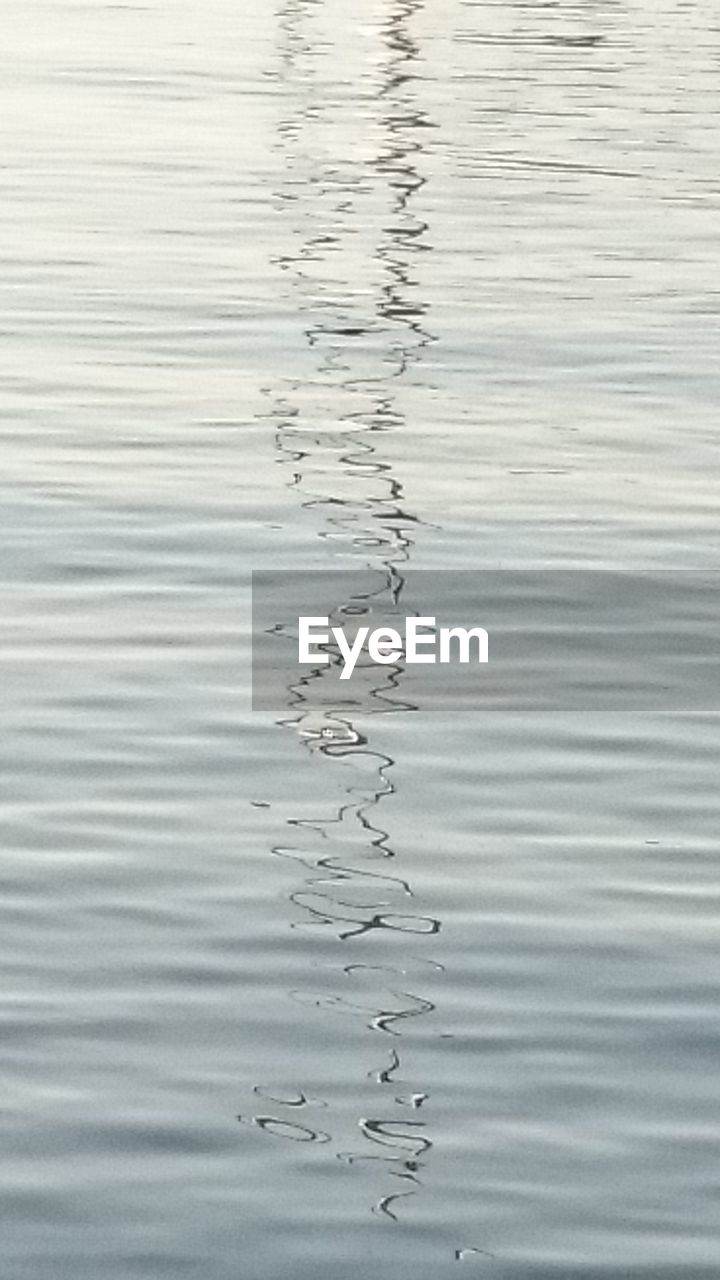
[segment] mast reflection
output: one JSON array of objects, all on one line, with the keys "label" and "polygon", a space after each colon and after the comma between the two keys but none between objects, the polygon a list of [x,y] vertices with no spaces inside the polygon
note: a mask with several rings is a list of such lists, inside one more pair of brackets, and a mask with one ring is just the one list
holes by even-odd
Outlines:
[{"label": "mast reflection", "polygon": [[[419,168],[430,123],[415,98],[422,60],[409,26],[424,0],[387,0],[375,34],[374,65],[357,86],[334,78],[339,50],[324,22],[322,0],[287,0],[278,11],[281,95],[290,108],[277,129],[285,176],[277,195],[286,225],[277,264],[304,326],[307,363],[297,374],[278,379],[268,393],[279,463],[303,510],[316,516],[315,533],[338,563],[358,566],[360,586],[344,598],[326,601],[331,627],[349,618],[397,612],[421,522],[408,507],[402,482],[382,448],[390,434],[407,429],[401,394],[432,340],[416,267],[418,255],[430,251],[429,228],[413,207],[426,181]],[[392,757],[374,744],[365,723],[374,715],[418,710],[402,693],[403,661],[355,672],[348,706],[329,688],[328,667],[322,665],[287,690],[288,715],[278,722],[296,732],[304,749],[322,754],[329,768],[353,766],[344,803],[318,819],[293,819],[273,854],[296,861],[303,881],[290,895],[297,930],[328,930],[354,951],[338,960],[339,992],[291,991],[299,1004],[363,1018],[370,1030],[394,1038],[382,1064],[364,1072],[379,1086],[380,1114],[358,1117],[359,1148],[335,1153],[349,1165],[377,1160],[394,1182],[378,1189],[374,1212],[396,1221],[401,1198],[417,1193],[432,1141],[421,1109],[430,1096],[420,1085],[404,1086],[402,1035],[407,1021],[432,1014],[434,1002],[407,988],[409,977],[443,967],[430,959],[384,951],[385,939],[437,934],[440,921],[412,910],[414,896],[381,815],[395,791]],[[295,1098],[279,1103],[278,1114],[252,1117],[262,1130],[297,1141],[333,1141],[330,1126],[316,1131],[290,1117]],[[354,156],[347,127],[356,113],[355,133],[371,153]],[[277,631],[291,623],[279,617]]]}]

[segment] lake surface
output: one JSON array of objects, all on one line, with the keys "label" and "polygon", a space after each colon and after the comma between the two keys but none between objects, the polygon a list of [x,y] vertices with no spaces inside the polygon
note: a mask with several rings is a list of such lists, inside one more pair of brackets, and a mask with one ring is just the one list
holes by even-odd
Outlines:
[{"label": "lake surface", "polygon": [[6,0],[0,127],[2,301],[0,883],[3,1273],[10,1280],[435,1280],[467,1274],[509,1280],[714,1280],[720,1271],[720,1038],[719,711],[715,694],[665,705],[662,679],[649,671],[643,708],[620,699],[486,715],[479,702],[412,696],[401,674],[379,699],[370,685],[351,715],[329,714],[320,680],[275,712],[250,709],[250,571],[369,568],[390,594],[409,569],[456,570],[621,570],[636,576],[719,567],[720,22],[706,0],[463,2],[459,0],[158,0],[136,4]]}]

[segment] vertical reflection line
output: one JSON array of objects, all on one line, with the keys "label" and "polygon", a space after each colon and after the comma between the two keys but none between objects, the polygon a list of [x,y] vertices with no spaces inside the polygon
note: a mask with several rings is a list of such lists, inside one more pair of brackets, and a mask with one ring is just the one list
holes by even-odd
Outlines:
[{"label": "vertical reflection line", "polygon": [[[347,101],[327,70],[332,46],[312,25],[324,15],[324,0],[285,0],[278,10],[280,87],[291,108],[277,128],[285,176],[277,195],[287,229],[276,262],[303,325],[311,368],[305,376],[278,378],[268,392],[278,458],[303,509],[319,516],[316,535],[364,571],[364,586],[326,608],[332,626],[352,615],[398,610],[419,520],[406,506],[402,482],[381,450],[382,435],[407,426],[399,392],[433,337],[426,325],[427,306],[421,298],[413,259],[428,248],[428,224],[413,212],[412,203],[426,181],[417,168],[429,122],[413,98],[421,57],[408,25],[425,0],[386,0],[377,33],[376,73],[361,80],[353,106],[378,146],[365,162],[345,156],[335,115]],[[377,808],[395,793],[392,757],[376,748],[326,687],[333,667],[321,667],[287,689],[289,716],[277,723],[295,729],[304,748],[344,767],[357,766],[344,803],[322,818],[289,820],[290,835],[272,850],[303,868],[303,883],[288,895],[299,916],[293,928],[331,930],[341,943],[374,944],[374,954],[338,966],[341,992],[291,992],[300,1004],[365,1018],[369,1029],[394,1038],[385,1066],[367,1073],[381,1087],[386,1113],[357,1119],[363,1145],[357,1151],[336,1153],[349,1164],[373,1160],[402,1182],[378,1196],[373,1211],[396,1222],[400,1199],[418,1190],[421,1170],[432,1145],[424,1119],[407,1119],[407,1105],[418,1111],[429,1095],[418,1089],[407,1098],[393,1096],[401,1081],[401,1038],[406,1021],[432,1013],[433,1001],[408,990],[403,965],[382,963],[382,942],[399,934],[432,935],[440,930],[439,920],[407,910],[414,891],[403,876],[378,869],[378,862],[394,863],[397,855]],[[399,695],[404,670],[401,657],[394,665],[375,669],[351,700],[361,716],[418,709]],[[261,1116],[254,1121],[267,1132],[305,1142],[314,1131],[282,1117]],[[352,254],[380,215],[376,247],[355,259]],[[359,982],[372,985],[368,996],[345,994]],[[379,976],[392,984],[390,990],[372,990]],[[298,620],[277,618],[276,631]]]}]

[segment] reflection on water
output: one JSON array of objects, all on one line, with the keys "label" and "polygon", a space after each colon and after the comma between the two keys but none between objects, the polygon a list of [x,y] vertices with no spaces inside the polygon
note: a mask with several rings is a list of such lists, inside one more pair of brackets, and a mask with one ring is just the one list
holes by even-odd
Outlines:
[{"label": "reflection on water", "polygon": [[[407,427],[393,384],[409,374],[432,339],[413,267],[414,256],[431,249],[427,225],[413,206],[425,183],[415,164],[430,122],[416,100],[415,69],[418,53],[409,25],[424,0],[394,0],[377,32],[377,65],[370,105],[378,134],[378,153],[355,163],[333,149],[342,136],[335,132],[320,69],[323,46],[313,29],[314,0],[293,0],[278,11],[283,87],[296,108],[279,126],[279,143],[288,176],[278,196],[285,208],[287,248],[277,257],[315,359],[310,401],[302,401],[308,385],[279,384],[271,390],[278,457],[302,506],[318,515],[318,533],[373,571],[374,587],[345,600],[325,602],[331,624],[390,606],[398,610],[419,521],[407,506],[401,479],[383,455],[383,435]],[[442,970],[440,963],[408,953],[388,960],[378,948],[378,934],[436,935],[441,921],[412,911],[414,895],[382,820],[392,794],[395,759],[372,746],[372,729],[362,732],[355,721],[380,713],[416,712],[418,707],[402,699],[401,661],[369,674],[351,719],[323,696],[324,666],[288,689],[289,717],[281,723],[297,732],[301,745],[343,769],[345,800],[327,817],[289,820],[290,835],[272,851],[310,872],[289,899],[302,912],[293,929],[329,928],[341,943],[365,942],[354,961],[338,958],[326,994],[299,989],[288,995],[303,1006],[363,1018],[369,1030],[402,1040],[404,1022],[433,1013],[435,1004],[405,984],[422,982],[424,964]],[[362,1146],[336,1155],[348,1165],[376,1161],[403,1186],[378,1194],[373,1211],[396,1222],[401,1199],[417,1192],[432,1144],[426,1120],[407,1116],[430,1099],[419,1081],[407,1081],[404,1050],[387,1049],[387,1064],[365,1072],[380,1086],[379,1115],[357,1117]],[[353,256],[353,238],[369,187],[380,210],[377,241],[366,272]],[[267,1132],[296,1141],[331,1142],[331,1134],[281,1116],[253,1115],[252,1122]],[[356,282],[376,269],[376,284],[360,294]],[[323,209],[332,201],[332,234],[324,230]],[[299,1097],[278,1105],[289,1109],[305,1102]],[[328,794],[336,791],[336,779],[328,777]],[[403,1072],[403,1092],[394,1078]]]},{"label": "reflection on water", "polygon": [[[712,6],[673,0],[148,0],[132,5],[66,0],[6,0],[0,119],[3,333],[1,430],[0,901],[3,1276],[16,1280],[448,1280],[468,1273],[514,1280],[715,1280],[718,1274],[718,713],[701,674],[664,702],[659,667],[644,671],[642,706],[596,668],[592,715],[542,697],[526,712],[483,719],[401,668],[357,672],[350,704],[322,669],[294,683],[273,715],[249,710],[249,570],[364,569],[367,589],[326,599],[332,621],[409,610],[417,570],[440,570],[439,613],[454,606],[450,569],[592,566],[625,570],[718,568],[718,29]],[[547,685],[547,668],[529,648],[524,693]],[[626,615],[606,596],[608,629]]]}]

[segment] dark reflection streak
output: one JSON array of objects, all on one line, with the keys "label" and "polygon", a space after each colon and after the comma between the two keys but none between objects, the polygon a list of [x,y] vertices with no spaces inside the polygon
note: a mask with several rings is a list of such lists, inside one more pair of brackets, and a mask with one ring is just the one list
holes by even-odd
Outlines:
[{"label": "dark reflection streak", "polygon": [[385,1215],[394,1221],[398,1221],[397,1215],[391,1210],[390,1205],[397,1201],[405,1198],[410,1195],[415,1194],[412,1192],[397,1193],[383,1197],[374,1208],[374,1212]]},{"label": "dark reflection streak", "polygon": [[367,878],[399,886],[406,895],[412,897],[413,893],[409,883],[401,878],[388,876],[354,867],[338,865],[329,858],[313,860],[308,859],[294,852],[275,846],[272,850],[273,854],[280,857],[285,857],[297,862],[311,871],[320,868],[336,873],[330,876],[320,876],[309,879],[306,884],[323,884],[331,880],[339,881],[348,879]]},{"label": "dark reflection streak", "polygon": [[[406,427],[398,387],[432,340],[412,263],[415,254],[428,250],[428,224],[412,214],[411,203],[427,182],[417,168],[429,122],[411,96],[420,54],[407,25],[425,0],[387,0],[388,16],[379,29],[381,61],[373,94],[354,94],[354,105],[376,106],[381,145],[375,158],[364,162],[332,157],[335,102],[321,75],[329,45],[311,31],[323,11],[321,0],[286,0],[276,13],[281,37],[279,78],[294,109],[277,127],[287,178],[277,198],[291,224],[276,262],[295,299],[315,365],[310,379],[277,381],[271,411],[279,463],[290,473],[286,485],[300,496],[302,509],[323,516],[317,537],[332,542],[371,571],[369,586],[326,610],[331,621],[399,606],[419,518],[407,507],[402,484],[380,452],[382,434]],[[373,780],[353,781],[345,787],[347,799],[329,815],[288,821],[300,843],[278,842],[272,854],[293,860],[310,873],[288,899],[303,916],[292,928],[326,927],[343,943],[406,933],[434,935],[441,926],[432,916],[397,913],[388,902],[346,896],[355,885],[414,896],[408,879],[367,869],[354,862],[397,858],[387,830],[377,822],[377,807],[394,795],[393,757],[372,747],[350,716],[413,712],[417,706],[398,695],[403,677],[403,660],[368,674],[359,692],[329,698],[328,686],[340,659],[328,649],[330,664],[311,671],[287,690],[289,715],[277,723],[296,732],[303,748],[341,766],[363,759],[373,762]],[[372,1117],[358,1122],[365,1142],[397,1149],[400,1155],[367,1157],[349,1152],[348,1164],[362,1158],[379,1159],[397,1176],[419,1186],[422,1160],[433,1146],[423,1123]],[[369,1029],[398,1037],[406,1020],[433,1012],[432,1000],[403,991],[390,992],[391,1003],[373,994],[369,1003],[333,993],[319,995],[298,991],[291,998],[325,1009],[369,1016]],[[369,295],[353,257],[357,203],[384,195],[391,200],[376,246],[366,265],[369,279],[378,266],[382,277]],[[395,1222],[394,1203],[409,1193],[381,1195],[373,1211]],[[402,1062],[394,1049],[387,1068],[369,1073],[380,1085],[389,1084]],[[315,842],[341,843],[349,832],[356,853],[318,853]],[[382,968],[358,963],[339,967],[344,980]],[[318,418],[334,422],[332,430],[318,429],[314,405],[325,396],[331,407]],[[356,358],[367,361],[367,342],[378,364],[377,373],[355,368]],[[272,632],[290,637],[280,620]],[[322,276],[322,266],[331,268],[331,282]],[[272,1121],[271,1133],[282,1133],[279,1121]]]},{"label": "dark reflection streak", "polygon": [[416,1175],[416,1171],[419,1166],[417,1161],[410,1159],[406,1160],[399,1156],[393,1156],[362,1154],[358,1154],[350,1152],[337,1152],[337,1158],[348,1165],[379,1164],[385,1167],[391,1176],[419,1185],[419,1180]]},{"label": "dark reflection streak", "polygon": [[[416,1005],[394,1010],[382,1010],[377,1014],[375,1009],[336,995],[322,996],[313,996],[303,992],[290,992],[291,997],[299,1003],[343,1013],[360,1013],[373,1015],[367,1025],[370,1030],[378,1030],[394,1036],[401,1034],[390,1024],[406,1019],[423,1015],[433,1009],[432,1003],[409,992],[392,993],[399,999],[414,1001]],[[428,1095],[418,1094],[414,1097],[424,1098]],[[404,1105],[400,1099],[395,1099],[399,1104]]]},{"label": "dark reflection streak", "polygon": [[379,1145],[410,1152],[415,1160],[432,1146],[431,1140],[424,1135],[416,1133],[408,1133],[401,1130],[394,1132],[392,1128],[402,1125],[404,1129],[412,1128],[420,1129],[425,1127],[424,1122],[418,1121],[380,1121],[367,1119],[362,1121],[360,1126],[366,1136],[370,1141]]}]

